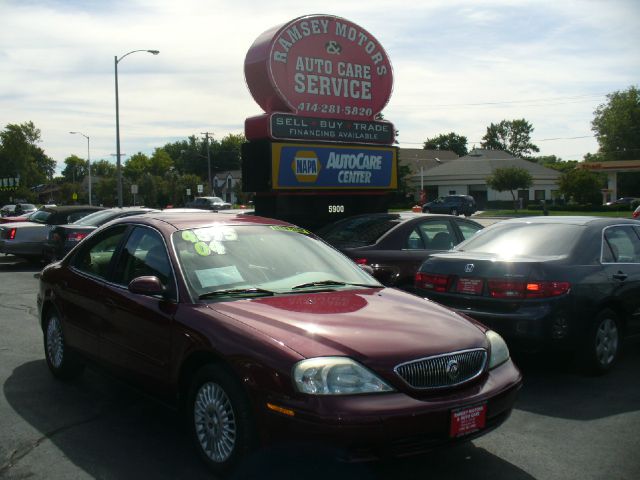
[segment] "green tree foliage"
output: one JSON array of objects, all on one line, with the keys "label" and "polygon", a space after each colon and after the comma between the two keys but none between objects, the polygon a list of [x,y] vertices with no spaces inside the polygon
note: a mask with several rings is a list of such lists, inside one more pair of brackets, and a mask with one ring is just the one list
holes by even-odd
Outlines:
[{"label": "green tree foliage", "polygon": [[150,159],[150,170],[151,174],[158,176],[162,176],[172,168],[174,167],[173,161],[171,157],[164,149],[160,148],[156,148],[153,154]]},{"label": "green tree foliage", "polygon": [[116,175],[116,167],[113,163],[103,159],[93,162],[92,163],[92,176],[101,177],[108,177]]},{"label": "green tree foliage", "polygon": [[573,169],[577,166],[578,162],[575,160],[564,161],[560,158],[553,155],[548,156],[540,156],[530,159],[541,165],[561,172],[565,172]]},{"label": "green tree foliage", "polygon": [[125,161],[123,168],[123,175],[129,180],[133,182],[137,181],[145,173],[150,171],[151,165],[150,159],[144,153],[138,152]]},{"label": "green tree foliage", "polygon": [[517,167],[506,167],[504,168],[498,168],[492,172],[494,173],[486,179],[487,185],[491,188],[499,192],[510,191],[514,202],[514,209],[517,210],[517,202],[515,192],[520,189],[529,189],[533,183],[533,179],[530,173],[525,169]]},{"label": "green tree foliage", "polygon": [[580,204],[599,204],[601,201],[601,194],[600,190],[604,183],[601,175],[596,174],[590,171],[582,169],[574,169],[563,173],[558,182],[559,190],[567,199],[571,199]]},{"label": "green tree foliage", "polygon": [[65,166],[61,173],[63,178],[67,182],[76,183],[80,183],[87,174],[88,173],[87,162],[83,159],[75,155],[71,155],[64,160]]},{"label": "green tree foliage", "polygon": [[594,132],[599,145],[599,152],[603,160],[621,160],[640,159],[640,92],[637,87],[632,86],[623,91],[617,91],[607,95],[607,102],[602,104],[596,109],[592,123],[592,131]]},{"label": "green tree foliage", "polygon": [[505,151],[519,158],[528,158],[532,152],[539,152],[539,148],[531,142],[531,134],[534,129],[532,125],[524,119],[519,119],[515,120],[503,120],[497,124],[490,124],[481,144],[482,148]]},{"label": "green tree foliage", "polygon": [[20,185],[26,187],[32,187],[44,183],[52,178],[55,170],[56,162],[45,154],[43,150],[37,145],[41,140],[41,132],[31,121],[20,124],[7,124],[4,130],[0,132],[0,177],[20,177]]},{"label": "green tree foliage", "polygon": [[451,150],[461,157],[467,155],[468,151],[467,144],[467,137],[459,135],[454,132],[451,132],[447,134],[441,134],[435,137],[426,139],[423,148],[427,150]]},{"label": "green tree foliage", "polygon": [[214,173],[224,171],[236,170],[240,169],[241,159],[241,145],[246,142],[246,140],[243,134],[229,134],[216,144],[213,151],[214,155],[215,155],[212,161],[212,169]]}]

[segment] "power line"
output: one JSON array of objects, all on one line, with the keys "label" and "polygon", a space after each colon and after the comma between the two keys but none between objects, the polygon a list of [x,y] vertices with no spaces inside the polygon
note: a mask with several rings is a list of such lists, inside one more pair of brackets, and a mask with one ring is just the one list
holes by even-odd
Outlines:
[{"label": "power line", "polygon": [[589,95],[584,95],[565,97],[554,97],[534,99],[510,100],[491,102],[464,103],[444,104],[430,104],[418,105],[414,104],[408,105],[396,105],[395,107],[405,108],[409,107],[414,108],[449,108],[466,107],[489,106],[519,104],[522,106],[541,106],[558,105],[570,103],[578,103],[587,99],[604,97],[608,94],[593,94]]}]

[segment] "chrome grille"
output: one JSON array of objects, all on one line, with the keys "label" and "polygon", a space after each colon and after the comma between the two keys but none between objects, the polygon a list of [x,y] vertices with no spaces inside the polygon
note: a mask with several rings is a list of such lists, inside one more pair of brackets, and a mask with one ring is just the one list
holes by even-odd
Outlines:
[{"label": "chrome grille", "polygon": [[417,389],[432,389],[455,386],[466,382],[480,375],[485,367],[488,352],[484,349],[475,349],[456,352],[424,358],[401,364],[395,367],[394,371],[410,386]]}]

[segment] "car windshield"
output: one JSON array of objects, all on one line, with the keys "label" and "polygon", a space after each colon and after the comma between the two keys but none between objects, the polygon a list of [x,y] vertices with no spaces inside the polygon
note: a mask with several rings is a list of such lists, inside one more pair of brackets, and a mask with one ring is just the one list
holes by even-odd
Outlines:
[{"label": "car windshield", "polygon": [[584,228],[578,225],[547,223],[518,223],[514,224],[498,224],[482,230],[468,240],[456,246],[454,250],[459,251],[496,254],[501,257],[530,256],[560,256],[567,255],[572,250]]},{"label": "car windshield", "polygon": [[39,210],[29,217],[29,221],[44,224],[51,215],[52,213],[48,211],[44,210]]},{"label": "car windshield", "polygon": [[179,231],[173,234],[172,241],[179,263],[189,289],[194,297],[216,299],[230,297],[297,293],[303,291],[330,290],[359,287],[382,287],[377,281],[360,269],[357,265],[304,229],[290,226],[264,225],[251,225],[231,226],[221,224],[206,227]]},{"label": "car windshield", "polygon": [[118,213],[110,210],[99,210],[83,217],[73,223],[74,225],[93,226],[98,226],[102,224],[111,219],[116,217]]},{"label": "car windshield", "polygon": [[396,215],[389,215],[387,216],[378,216],[372,217],[368,216],[358,217],[338,222],[320,231],[319,234],[322,238],[333,245],[344,247],[356,247],[374,244],[380,237],[400,223],[400,218]]}]

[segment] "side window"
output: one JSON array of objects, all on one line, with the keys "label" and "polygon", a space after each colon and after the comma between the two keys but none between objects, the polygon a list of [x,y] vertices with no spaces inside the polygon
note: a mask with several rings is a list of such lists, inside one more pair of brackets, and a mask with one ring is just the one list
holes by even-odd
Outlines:
[{"label": "side window", "polygon": [[482,227],[474,224],[463,222],[458,223],[458,225],[462,234],[464,241],[470,238],[478,232]]},{"label": "side window", "polygon": [[406,243],[405,248],[411,250],[421,250],[425,249],[424,241],[423,240],[417,227],[411,231],[411,232],[407,239]]},{"label": "side window", "polygon": [[103,232],[99,235],[89,240],[71,260],[71,266],[83,272],[103,279],[107,278],[112,258],[126,230],[126,226],[120,225]]},{"label": "side window", "polygon": [[453,247],[456,243],[455,239],[456,239],[451,223],[447,220],[441,220],[437,221],[432,221],[424,222],[418,226],[425,240],[426,244],[425,248],[433,250],[447,250]]},{"label": "side window", "polygon": [[634,230],[634,226],[617,226],[606,228],[604,232],[603,262],[608,263],[640,263],[640,240]]},{"label": "side window", "polygon": [[127,240],[115,269],[115,282],[122,285],[127,285],[135,278],[142,276],[157,276],[163,284],[167,288],[171,285],[172,271],[165,244],[158,232],[149,228],[141,227],[136,227]]}]

